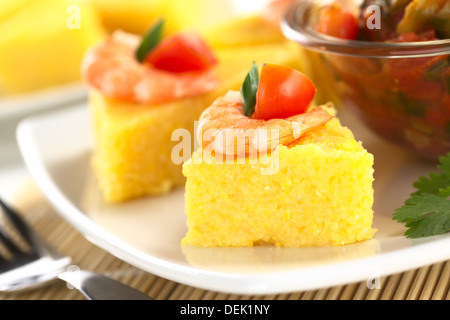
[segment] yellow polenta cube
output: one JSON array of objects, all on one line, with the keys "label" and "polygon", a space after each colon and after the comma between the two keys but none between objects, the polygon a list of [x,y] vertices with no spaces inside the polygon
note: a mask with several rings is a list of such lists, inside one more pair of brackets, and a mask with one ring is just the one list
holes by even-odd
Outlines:
[{"label": "yellow polenta cube", "polygon": [[229,1],[225,0],[216,0],[214,1],[206,0],[128,0],[90,0],[96,8],[103,24],[108,31],[113,32],[119,29],[131,33],[142,34],[146,33],[154,20],[160,18],[165,19],[165,32],[172,33],[180,30],[189,29],[203,29],[218,21],[220,21],[231,14],[232,8]]},{"label": "yellow polenta cube", "polygon": [[183,165],[183,173],[187,178],[185,197],[185,211],[187,218],[188,231],[182,242],[187,245],[210,247],[215,246],[223,247],[252,246],[259,244],[269,244],[285,247],[318,246],[334,246],[348,244],[372,238],[374,232],[372,228],[373,210],[373,156],[358,143],[349,129],[340,125],[339,119],[335,118],[323,126],[309,131],[293,144],[288,146],[281,145],[272,153],[254,161],[247,157],[246,162],[240,164],[235,161],[217,161],[215,156],[202,153],[201,149],[196,151],[190,160]]},{"label": "yellow polenta cube", "polygon": [[80,69],[81,62],[86,49],[101,39],[103,31],[97,16],[92,6],[88,2],[81,0],[45,0],[37,1],[27,0],[15,1],[9,0],[0,4],[0,92],[7,94],[16,94],[81,80]]},{"label": "yellow polenta cube", "polygon": [[225,21],[216,24],[202,30],[201,31],[204,36],[211,44],[214,47],[220,48],[247,45],[255,45],[269,43],[281,42],[286,41],[278,26],[275,26],[267,21],[266,21],[258,14],[250,14],[241,16]]},{"label": "yellow polenta cube", "polygon": [[[100,189],[107,202],[120,202],[148,195],[161,195],[178,186],[184,186],[186,180],[182,174],[181,163],[174,163],[172,159],[172,149],[179,141],[172,141],[172,133],[177,129],[188,129],[193,142],[194,132],[194,121],[198,120],[202,111],[218,97],[226,93],[230,89],[239,90],[243,80],[254,61],[260,65],[265,62],[272,62],[298,68],[298,48],[290,43],[284,43],[226,49],[217,51],[218,64],[216,68],[217,76],[220,82],[219,87],[207,94],[195,97],[181,99],[156,105],[141,104],[108,98],[99,91],[91,90],[89,106],[92,116],[93,129],[95,133],[94,170],[98,179]],[[189,153],[184,155],[184,161],[191,157]]]},{"label": "yellow polenta cube", "polygon": [[187,98],[158,105],[141,105],[107,98],[97,91],[91,91],[90,106],[96,141],[93,164],[104,198],[109,202],[119,202],[151,194],[163,194],[178,186],[184,185],[185,180],[178,165],[171,160],[171,151],[177,142],[171,139],[172,133],[179,128],[190,128],[193,124],[193,119],[198,118],[204,108],[212,99],[209,94],[191,98]]}]

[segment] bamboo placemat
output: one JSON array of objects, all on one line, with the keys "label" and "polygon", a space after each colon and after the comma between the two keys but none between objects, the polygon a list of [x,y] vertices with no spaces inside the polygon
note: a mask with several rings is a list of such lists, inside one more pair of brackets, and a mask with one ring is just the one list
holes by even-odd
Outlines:
[{"label": "bamboo placemat", "polygon": [[[379,288],[369,289],[366,282],[355,283],[316,290],[270,295],[237,295],[210,291],[192,287],[171,281],[148,273],[122,261],[109,253],[91,243],[81,234],[56,213],[35,184],[31,181],[26,183],[14,199],[12,205],[21,211],[26,220],[57,250],[72,257],[73,264],[81,268],[105,274],[146,293],[157,300],[450,300],[450,260],[401,273],[381,277]],[[68,288],[64,282],[57,280],[44,287],[25,292],[4,294],[0,292],[0,300],[82,300],[86,299],[77,291]]]}]

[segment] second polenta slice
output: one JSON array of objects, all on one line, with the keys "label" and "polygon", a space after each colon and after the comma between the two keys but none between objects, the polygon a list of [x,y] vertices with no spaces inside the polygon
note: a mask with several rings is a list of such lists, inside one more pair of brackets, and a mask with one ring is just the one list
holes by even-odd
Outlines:
[{"label": "second polenta slice", "polygon": [[[185,196],[185,210],[188,230],[182,242],[186,245],[209,247],[241,247],[265,244],[286,247],[321,246],[335,246],[349,244],[372,238],[375,231],[372,227],[373,211],[373,156],[358,143],[349,129],[342,126],[331,103],[316,107],[309,106],[313,98],[314,86],[307,78],[296,71],[286,67],[267,64],[263,66],[256,94],[246,87],[248,79],[258,78],[255,73],[244,82],[242,92],[231,91],[219,98],[202,113],[197,134],[202,145],[183,166],[183,173],[187,178]],[[249,96],[257,95],[256,103],[249,103]]]}]

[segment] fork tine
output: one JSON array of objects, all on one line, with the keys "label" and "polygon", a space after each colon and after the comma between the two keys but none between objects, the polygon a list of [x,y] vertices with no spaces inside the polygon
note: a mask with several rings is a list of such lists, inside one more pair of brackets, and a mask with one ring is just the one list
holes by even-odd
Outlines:
[{"label": "fork tine", "polygon": [[8,205],[0,198],[0,207],[1,207],[11,223],[12,223],[22,237],[30,247],[32,251],[36,251],[35,243],[33,240],[33,232],[27,224],[19,215],[13,208]]},{"label": "fork tine", "polygon": [[31,262],[36,260],[40,257],[35,253],[22,253],[16,255],[11,259],[10,260],[2,258],[0,260],[0,274],[7,271],[12,270],[29,262]]},{"label": "fork tine", "polygon": [[0,262],[0,272],[4,272],[14,268],[27,262],[35,260],[38,256],[36,252],[33,244],[30,240],[30,235],[26,229],[28,228],[24,221],[15,212],[0,199],[0,205],[6,215],[20,234],[30,247],[30,250],[26,251],[19,247],[4,228],[0,225],[0,241],[9,252],[12,257],[1,257]]},{"label": "fork tine", "polygon": [[0,226],[0,241],[12,255],[13,254],[21,253],[22,251],[9,237],[4,229]]},{"label": "fork tine", "polygon": [[9,252],[11,254],[6,256],[0,255],[0,273],[16,268],[16,267],[37,259],[38,255],[34,251],[28,252],[24,251],[13,242],[9,237],[3,228],[0,228],[0,241]]}]

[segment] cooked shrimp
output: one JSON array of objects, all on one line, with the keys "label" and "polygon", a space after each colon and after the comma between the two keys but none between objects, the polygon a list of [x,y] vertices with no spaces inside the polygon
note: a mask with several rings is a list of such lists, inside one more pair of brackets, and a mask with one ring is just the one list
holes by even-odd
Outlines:
[{"label": "cooked shrimp", "polygon": [[219,84],[213,69],[200,73],[173,73],[157,69],[148,64],[139,63],[135,57],[135,51],[140,42],[141,37],[120,31],[116,31],[103,42],[86,53],[82,66],[82,73],[87,83],[109,97],[141,103],[159,103],[186,97],[197,96],[212,90]]},{"label": "cooked shrimp", "polygon": [[250,118],[245,116],[240,93],[236,91],[230,91],[223,97],[216,99],[214,103],[204,111],[200,117],[197,129],[197,138],[203,149],[209,148],[214,152],[225,155],[241,156],[248,155],[266,154],[275,149],[279,144],[287,145],[298,139],[304,132],[324,124],[334,117],[322,108],[314,108],[307,112],[284,119],[279,119],[263,120]]}]

